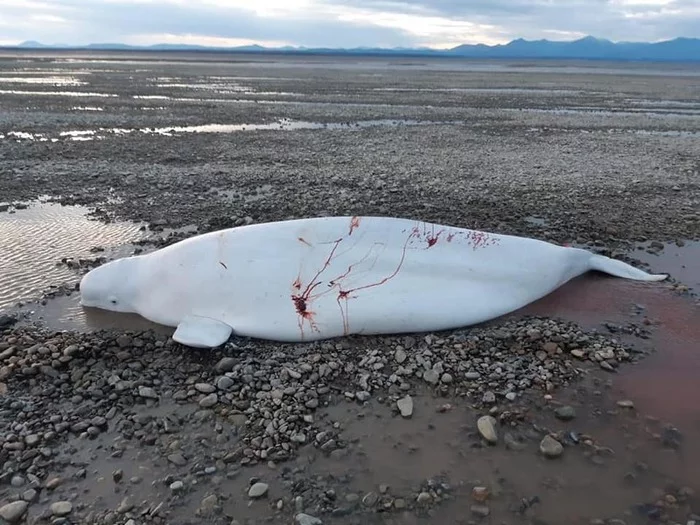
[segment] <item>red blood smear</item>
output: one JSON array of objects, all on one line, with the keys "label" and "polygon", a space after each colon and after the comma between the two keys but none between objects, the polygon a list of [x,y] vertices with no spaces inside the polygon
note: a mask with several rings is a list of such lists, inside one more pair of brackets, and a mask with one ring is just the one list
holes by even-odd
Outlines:
[{"label": "red blood smear", "polygon": [[[622,325],[629,323],[642,324],[645,316],[652,322],[650,342],[656,351],[632,366],[623,364],[619,373],[611,376],[620,395],[633,400],[637,409],[645,413],[687,428],[697,427],[700,432],[700,408],[697,403],[700,398],[700,308],[691,299],[673,292],[668,283],[638,282],[591,273],[573,280],[544,298],[520,310],[515,314],[540,315],[558,317],[573,321],[585,328],[600,328],[600,324],[606,321]],[[634,313],[637,305],[645,307],[641,316]]]}]

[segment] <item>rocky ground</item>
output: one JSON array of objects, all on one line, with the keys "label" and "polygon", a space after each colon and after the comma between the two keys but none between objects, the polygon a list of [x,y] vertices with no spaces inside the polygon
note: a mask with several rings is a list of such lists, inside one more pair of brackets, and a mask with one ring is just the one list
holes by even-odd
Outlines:
[{"label": "rocky ground", "polygon": [[[700,459],[698,418],[678,424],[650,415],[618,391],[616,378],[661,350],[666,335],[643,304],[626,304],[624,315],[602,302],[595,323],[575,323],[571,319],[516,315],[475,329],[395,337],[363,337],[301,345],[282,345],[239,339],[214,352],[181,348],[160,330],[57,331],[0,317],[0,519],[10,523],[101,523],[346,524],[383,523],[602,524],[693,523],[698,520],[700,479],[690,466]],[[512,68],[486,73],[431,61],[418,67],[369,60],[356,64],[313,60],[213,63],[16,61],[0,60],[0,77],[52,75],[63,85],[0,84],[3,107],[0,138],[0,211],[10,213],[44,194],[62,203],[94,206],[96,219],[141,221],[152,238],[137,249],[150,249],[195,233],[250,222],[329,214],[390,214],[579,244],[620,257],[633,243],[699,240],[700,106],[693,77],[592,70],[586,75]],[[247,125],[245,130],[199,133],[174,126]],[[99,252],[77,264],[67,252],[65,264],[78,274],[101,261]],[[691,298],[672,296],[690,311],[688,319],[698,319]],[[291,129],[300,122],[328,124],[325,128]],[[670,286],[661,284],[654,293],[671,295]],[[270,124],[270,129],[251,129],[250,124]]]}]

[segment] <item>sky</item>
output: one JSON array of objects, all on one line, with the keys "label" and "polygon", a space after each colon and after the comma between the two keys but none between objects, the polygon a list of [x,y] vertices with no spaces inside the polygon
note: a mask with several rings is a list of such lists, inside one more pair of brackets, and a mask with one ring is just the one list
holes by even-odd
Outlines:
[{"label": "sky", "polygon": [[491,44],[506,43],[515,38],[561,40],[571,40],[589,35],[616,41],[660,41],[682,36],[700,38],[700,0],[0,0],[0,45],[9,45],[31,40],[49,44],[125,43],[130,44],[180,43],[225,46],[256,44],[268,46],[341,47],[420,47],[447,48],[462,44]]}]

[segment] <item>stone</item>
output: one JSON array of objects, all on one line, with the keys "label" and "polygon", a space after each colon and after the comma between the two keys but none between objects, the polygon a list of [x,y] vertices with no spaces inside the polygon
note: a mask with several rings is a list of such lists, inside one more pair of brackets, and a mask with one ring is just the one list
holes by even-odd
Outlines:
[{"label": "stone", "polygon": [[153,388],[144,386],[140,386],[138,390],[139,394],[139,396],[148,399],[158,399],[158,395],[157,394]]},{"label": "stone", "polygon": [[432,496],[427,492],[422,492],[418,495],[416,500],[418,504],[424,505],[430,503],[432,500]]},{"label": "stone", "polygon": [[71,502],[67,501],[59,501],[51,504],[50,509],[52,515],[60,517],[66,516],[70,514],[73,510],[73,506]]},{"label": "stone", "polygon": [[298,513],[295,517],[295,525],[323,525],[322,520],[314,516],[303,513]]},{"label": "stone", "polygon": [[484,505],[472,505],[471,508],[471,512],[476,516],[484,518],[485,517],[489,516],[490,512],[490,508],[488,506]]},{"label": "stone", "polygon": [[496,402],[496,398],[495,393],[491,392],[492,391],[488,391],[483,394],[482,402],[486,404],[493,404]]},{"label": "stone", "polygon": [[475,486],[472,490],[472,496],[475,501],[482,503],[488,499],[489,495],[489,491],[487,487],[479,486]]},{"label": "stone", "polygon": [[549,458],[556,458],[562,455],[563,451],[563,445],[555,439],[548,435],[546,435],[540,443],[539,449],[543,455]]},{"label": "stone", "polygon": [[559,419],[564,421],[568,421],[574,419],[576,415],[575,409],[570,406],[567,405],[559,407],[555,410],[555,416]]},{"label": "stone", "polygon": [[430,370],[426,370],[423,375],[423,379],[428,383],[433,385],[438,383],[440,376],[435,370],[431,369]]},{"label": "stone", "polygon": [[413,413],[413,403],[412,399],[410,395],[406,395],[406,396],[402,398],[397,401],[397,406],[399,410],[402,417],[406,418],[410,418]]},{"label": "stone", "polygon": [[477,427],[480,434],[488,443],[494,444],[498,442],[498,437],[496,429],[496,419],[489,415],[480,417],[477,421]]},{"label": "stone", "polygon": [[214,513],[216,508],[218,504],[218,498],[216,494],[212,494],[203,498],[200,505],[199,510],[200,515],[205,516],[210,516]]},{"label": "stone", "polygon": [[215,393],[211,393],[200,400],[199,405],[200,407],[205,408],[209,408],[215,406],[218,401],[218,395]]},{"label": "stone", "polygon": [[269,485],[265,483],[261,482],[257,482],[252,485],[249,489],[248,494],[249,497],[255,499],[260,498],[266,495],[269,489]]},{"label": "stone", "polygon": [[20,522],[29,507],[29,502],[19,500],[3,505],[0,509],[0,517],[11,524]]},{"label": "stone", "polygon": [[183,482],[178,480],[171,483],[169,487],[173,492],[177,492],[183,489],[184,488],[184,484]]},{"label": "stone", "polygon": [[627,408],[631,409],[635,406],[633,401],[629,400],[621,400],[617,402],[617,405],[622,408]]},{"label": "stone", "polygon": [[407,358],[406,352],[402,349],[401,348],[397,349],[394,356],[395,360],[398,364],[401,364],[405,362]]}]

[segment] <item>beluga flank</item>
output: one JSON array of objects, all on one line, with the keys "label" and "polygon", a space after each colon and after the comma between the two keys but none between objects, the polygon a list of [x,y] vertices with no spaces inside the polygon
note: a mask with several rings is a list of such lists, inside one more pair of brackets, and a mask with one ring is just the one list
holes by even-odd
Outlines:
[{"label": "beluga flank", "polygon": [[175,328],[173,340],[188,347],[212,348],[225,344],[232,335],[285,342],[307,342],[344,336],[413,333],[454,329],[484,322],[516,310],[544,296],[575,277],[592,270],[638,281],[663,281],[666,274],[650,274],[621,261],[573,247],[566,247],[530,238],[496,234],[402,218],[363,216],[301,219],[248,225],[197,235],[150,253],[117,259],[93,269],[80,282],[81,305],[117,312],[135,313],[155,323]]}]

